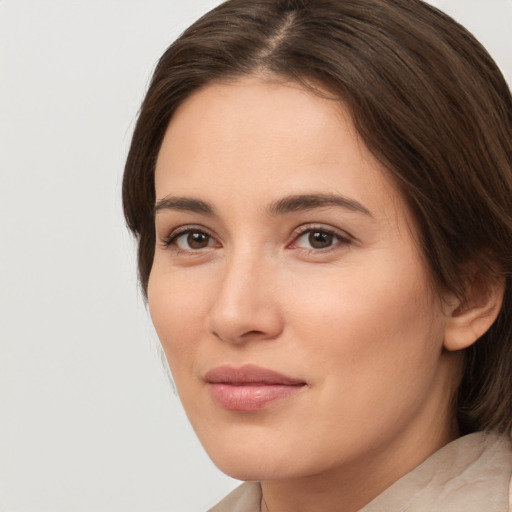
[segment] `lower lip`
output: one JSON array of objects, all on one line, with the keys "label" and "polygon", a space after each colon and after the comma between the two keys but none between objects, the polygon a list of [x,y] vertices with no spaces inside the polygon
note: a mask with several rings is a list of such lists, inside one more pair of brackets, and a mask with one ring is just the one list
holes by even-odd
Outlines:
[{"label": "lower lip", "polygon": [[227,410],[241,412],[254,412],[260,410],[277,401],[291,397],[295,395],[303,389],[304,385],[255,384],[241,385],[234,385],[222,383],[210,383],[208,386],[213,400],[219,405]]}]

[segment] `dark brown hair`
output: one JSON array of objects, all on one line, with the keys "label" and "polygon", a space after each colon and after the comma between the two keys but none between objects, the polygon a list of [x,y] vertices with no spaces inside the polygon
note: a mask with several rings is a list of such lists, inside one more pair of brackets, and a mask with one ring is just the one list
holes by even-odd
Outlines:
[{"label": "dark brown hair", "polygon": [[155,240],[154,215],[154,167],[161,143],[174,111],[190,94],[206,84],[253,74],[298,81],[312,88],[315,83],[339,97],[351,111],[356,128],[370,150],[395,178],[413,211],[421,233],[421,247],[437,284],[463,297],[472,274],[507,280],[503,308],[490,330],[465,352],[464,370],[457,402],[459,425],[463,433],[484,429],[510,430],[512,423],[512,107],[512,99],[506,82],[488,53],[466,30],[443,13],[418,0],[229,0],[202,17],[168,48],[157,65],[138,118],[126,164],[123,186],[124,213],[129,227],[138,239],[139,278],[145,294],[153,259]]}]

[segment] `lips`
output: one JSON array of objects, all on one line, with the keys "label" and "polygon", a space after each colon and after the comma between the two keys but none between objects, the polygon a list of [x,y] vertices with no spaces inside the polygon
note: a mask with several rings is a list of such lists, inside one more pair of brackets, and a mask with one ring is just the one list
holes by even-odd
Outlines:
[{"label": "lips", "polygon": [[228,366],[217,367],[206,374],[204,379],[209,389],[212,399],[220,406],[230,411],[247,412],[254,412],[262,409],[277,401],[289,398],[297,394],[306,386],[305,382],[268,369],[252,365],[246,365],[239,368],[235,368]]}]

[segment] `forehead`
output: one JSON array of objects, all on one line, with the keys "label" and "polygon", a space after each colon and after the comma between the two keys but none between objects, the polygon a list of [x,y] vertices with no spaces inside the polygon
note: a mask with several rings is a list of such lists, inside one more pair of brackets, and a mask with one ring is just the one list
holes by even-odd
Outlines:
[{"label": "forehead", "polygon": [[[157,198],[169,193],[211,195],[221,192],[226,197],[252,199],[274,196],[318,192],[351,195],[361,201],[376,202],[371,200],[372,195],[393,203],[398,198],[398,193],[388,174],[365,146],[355,128],[350,114],[342,102],[323,97],[293,82],[270,82],[254,76],[228,83],[211,84],[194,93],[176,111],[169,125],[158,156],[155,179]],[[383,204],[372,207],[382,208]]]}]

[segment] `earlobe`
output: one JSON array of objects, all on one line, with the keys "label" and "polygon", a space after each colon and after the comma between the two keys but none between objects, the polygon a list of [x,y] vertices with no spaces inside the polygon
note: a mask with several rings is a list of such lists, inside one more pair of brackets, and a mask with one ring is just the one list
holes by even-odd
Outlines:
[{"label": "earlobe", "polygon": [[446,350],[455,351],[465,349],[474,343],[487,332],[496,319],[501,309],[505,285],[505,278],[493,278],[480,276],[481,278],[473,280],[470,293],[465,301],[455,300],[447,304],[447,322],[445,332],[444,346]]}]

